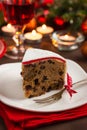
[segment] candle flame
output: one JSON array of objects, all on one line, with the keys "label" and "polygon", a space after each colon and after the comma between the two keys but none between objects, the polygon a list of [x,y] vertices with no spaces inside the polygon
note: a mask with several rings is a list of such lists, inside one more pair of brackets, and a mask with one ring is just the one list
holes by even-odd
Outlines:
[{"label": "candle flame", "polygon": [[7,24],[7,28],[9,29],[13,26],[11,24]]},{"label": "candle flame", "polygon": [[66,40],[70,37],[66,34],[65,37]]},{"label": "candle flame", "polygon": [[36,35],[36,31],[34,29],[32,32],[32,35],[36,36],[34,35]]},{"label": "candle flame", "polygon": [[44,23],[42,26],[42,29],[46,30],[44,29],[46,29],[46,25]]},{"label": "candle flame", "polygon": [[65,40],[71,41],[75,40],[75,37],[67,34],[61,37]]}]

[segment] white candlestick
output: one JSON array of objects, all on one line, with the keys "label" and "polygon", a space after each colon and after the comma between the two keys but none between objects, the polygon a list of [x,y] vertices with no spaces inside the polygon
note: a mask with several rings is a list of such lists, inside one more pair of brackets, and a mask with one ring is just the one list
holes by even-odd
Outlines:
[{"label": "white candlestick", "polygon": [[25,39],[32,40],[33,41],[37,40],[41,40],[42,38],[42,34],[38,33],[34,30],[31,32],[29,32],[24,35]]},{"label": "white candlestick", "polygon": [[14,28],[15,27],[10,24],[6,24],[8,25],[2,27],[1,30],[5,33],[14,34],[16,31],[16,29]]},{"label": "white candlestick", "polygon": [[44,23],[42,26],[37,27],[37,29],[36,29],[39,33],[44,34],[49,34],[53,32],[54,30],[52,27],[48,26],[47,27]]}]

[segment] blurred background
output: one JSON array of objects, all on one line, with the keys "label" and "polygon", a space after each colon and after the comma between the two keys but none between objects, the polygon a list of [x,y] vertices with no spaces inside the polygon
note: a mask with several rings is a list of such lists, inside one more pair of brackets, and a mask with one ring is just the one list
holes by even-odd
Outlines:
[{"label": "blurred background", "polygon": [[[55,30],[68,28],[71,29],[75,30],[79,30],[84,31],[82,32],[86,34],[87,30],[87,0],[60,0],[62,1],[58,0],[36,0],[35,3],[35,18],[31,20],[27,26],[27,28],[25,29],[31,30],[35,28],[40,25],[44,24],[44,23],[48,25],[53,26],[53,27]],[[2,8],[1,2],[0,4],[0,27],[4,25],[4,24],[8,24],[4,20]]]},{"label": "blurred background", "polygon": [[[32,30],[36,29],[39,25],[40,27],[44,24],[53,28],[55,33],[55,31],[68,30],[75,32],[81,32],[80,36],[81,35],[84,35],[85,37],[85,41],[84,46],[82,43],[81,45],[83,45],[81,51],[82,51],[83,55],[87,58],[87,27],[87,0],[35,0],[35,15],[33,19],[29,21],[29,22],[24,29],[24,33],[28,32],[32,32]],[[8,24],[4,18],[4,14],[2,9],[2,5],[0,1],[0,36],[2,33],[1,28],[5,25],[7,25]],[[46,29],[45,31],[47,31]]]}]

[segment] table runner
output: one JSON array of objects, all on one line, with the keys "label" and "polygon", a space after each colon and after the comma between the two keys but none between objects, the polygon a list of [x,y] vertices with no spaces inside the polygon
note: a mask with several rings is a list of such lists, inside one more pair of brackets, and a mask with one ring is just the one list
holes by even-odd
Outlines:
[{"label": "table runner", "polygon": [[83,117],[83,116],[87,116],[87,104],[81,106],[76,108],[64,111],[58,112],[50,112],[46,113],[42,112],[44,113],[38,112],[34,112],[22,110],[8,106],[1,102],[0,103],[0,115],[4,120],[5,123],[8,130],[22,130],[31,129],[31,128],[33,129],[39,126],[51,124],[53,123],[71,120]]}]

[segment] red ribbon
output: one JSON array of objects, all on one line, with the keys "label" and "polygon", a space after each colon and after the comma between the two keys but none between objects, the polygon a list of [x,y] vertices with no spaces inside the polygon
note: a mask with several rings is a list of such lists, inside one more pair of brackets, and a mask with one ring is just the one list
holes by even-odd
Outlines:
[{"label": "red ribbon", "polygon": [[74,90],[70,88],[72,88],[72,79],[69,75],[68,73],[67,75],[67,85],[65,85],[65,87],[68,92],[71,98],[72,96],[72,94],[78,93]]}]

